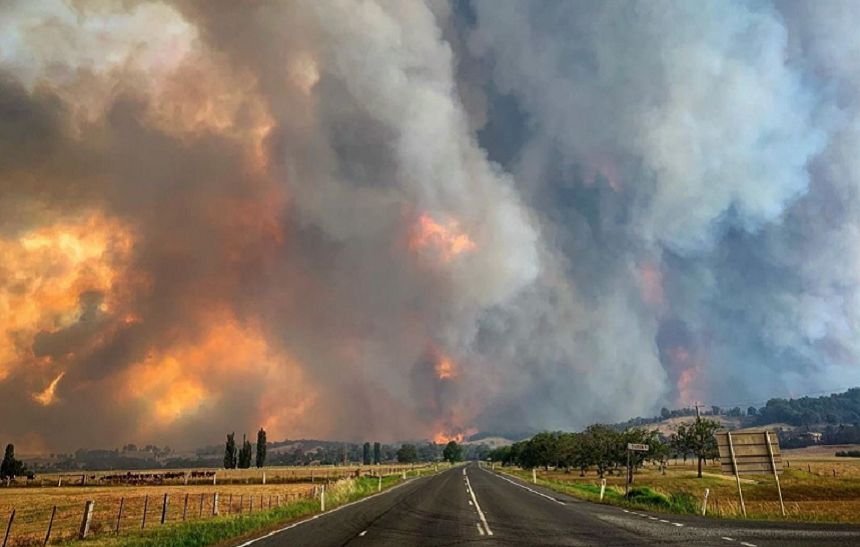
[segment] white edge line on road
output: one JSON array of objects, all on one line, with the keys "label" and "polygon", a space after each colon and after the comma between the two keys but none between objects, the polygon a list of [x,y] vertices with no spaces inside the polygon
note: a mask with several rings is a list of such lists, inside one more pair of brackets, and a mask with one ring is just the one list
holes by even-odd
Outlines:
[{"label": "white edge line on road", "polygon": [[[468,486],[468,490],[470,494],[476,510],[486,530],[488,536],[492,536],[493,533],[488,524],[484,514],[479,505],[473,490],[472,490],[470,482],[467,475],[466,478],[467,484]],[[465,473],[465,467],[464,470]]]},{"label": "white edge line on road", "polygon": [[675,523],[673,522],[672,524],[677,527],[683,527],[684,525],[680,523]]},{"label": "white edge line on road", "polygon": [[563,505],[567,505],[563,502],[551,496],[544,494],[526,486],[520,484],[501,475],[484,470],[488,473],[521,488],[557,503]]},{"label": "white edge line on road", "polygon": [[362,537],[366,535],[367,531],[368,530],[365,530],[358,534],[360,536],[358,537]]},{"label": "white edge line on road", "polygon": [[238,547],[246,547],[262,540],[266,539],[306,523],[317,519],[322,516],[328,515],[350,506],[355,505],[386,494],[422,478],[430,477],[434,475],[427,475],[423,477],[417,477],[376,494],[345,504],[326,512],[315,515],[304,520],[299,521],[283,528],[278,529],[256,538],[250,540],[237,546]]},{"label": "white edge line on road", "polygon": [[477,522],[476,521],[476,526],[478,530],[480,535],[483,536],[486,534],[481,526],[481,523]]},{"label": "white edge line on road", "polygon": [[755,547],[757,546],[751,543],[745,542],[740,542],[740,545],[742,545],[746,547]]},{"label": "white edge line on road", "polygon": [[736,541],[733,538],[729,537],[721,537],[723,540],[731,542]]}]

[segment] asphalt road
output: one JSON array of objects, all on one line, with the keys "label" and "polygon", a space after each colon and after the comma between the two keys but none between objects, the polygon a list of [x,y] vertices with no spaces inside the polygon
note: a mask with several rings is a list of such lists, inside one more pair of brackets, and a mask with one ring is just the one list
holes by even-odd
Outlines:
[{"label": "asphalt road", "polygon": [[640,512],[580,501],[469,464],[427,477],[416,478],[383,493],[296,524],[263,538],[245,543],[245,547],[330,546],[450,546],[473,545],[502,546],[672,546],[698,546],[791,547],[795,546],[838,547],[860,546],[860,526],[727,521]]}]

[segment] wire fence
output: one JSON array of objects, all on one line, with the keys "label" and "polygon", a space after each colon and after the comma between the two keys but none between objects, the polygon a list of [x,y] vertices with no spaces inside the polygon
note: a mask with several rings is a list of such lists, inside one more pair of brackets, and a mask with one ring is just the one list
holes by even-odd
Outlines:
[{"label": "wire fence", "polygon": [[0,547],[17,547],[43,545],[56,541],[87,537],[104,534],[118,534],[157,527],[172,523],[204,519],[219,516],[248,514],[268,510],[288,503],[318,498],[319,487],[312,487],[301,491],[289,490],[276,493],[197,492],[145,494],[75,502],[43,507],[23,507],[14,509],[0,521]]},{"label": "wire fence", "polygon": [[[269,472],[246,476],[228,475],[223,482],[205,482],[191,490],[182,490],[182,482],[177,486],[164,485],[165,491],[149,484],[112,488],[80,488],[76,491],[69,488],[47,488],[43,490],[19,489],[20,499],[13,488],[5,492],[15,496],[16,506],[6,509],[0,508],[0,547],[18,547],[44,545],[57,541],[108,534],[119,534],[153,528],[173,523],[225,516],[255,513],[298,501],[317,499],[324,484],[335,484],[363,476],[419,475],[426,469],[439,468],[436,464],[412,466],[382,466],[355,468],[328,468],[307,477],[299,484],[293,484],[292,475],[274,474],[275,480],[271,482]],[[57,499],[53,505],[49,500],[53,496]]]},{"label": "wire fence", "polygon": [[407,465],[361,466],[310,466],[277,468],[277,467],[223,470],[203,469],[199,470],[131,471],[108,471],[104,472],[39,474],[28,477],[9,478],[0,482],[0,487],[9,488],[83,487],[96,486],[196,485],[283,484],[307,482],[382,474],[387,475],[428,467],[425,465]]}]

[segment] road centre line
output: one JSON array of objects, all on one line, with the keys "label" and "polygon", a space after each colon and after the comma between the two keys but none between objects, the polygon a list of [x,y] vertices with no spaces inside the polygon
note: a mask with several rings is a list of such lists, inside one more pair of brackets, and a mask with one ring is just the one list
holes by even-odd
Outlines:
[{"label": "road centre line", "polygon": [[248,541],[237,546],[238,547],[246,547],[260,541],[271,537],[299,526],[317,519],[320,517],[334,513],[340,510],[369,500],[389,493],[395,490],[422,478],[432,477],[434,475],[427,475],[423,477],[417,477],[402,483],[398,485],[383,491],[355,501],[340,506],[324,513],[318,514],[308,518],[279,529],[275,530],[257,538]]},{"label": "road centre line", "polygon": [[[466,474],[466,480],[469,492],[474,503],[474,506],[486,530],[487,534],[492,537],[493,533],[488,524],[484,514],[479,505],[476,497],[473,490],[472,490],[470,482]],[[465,473],[465,467],[464,470]]]}]

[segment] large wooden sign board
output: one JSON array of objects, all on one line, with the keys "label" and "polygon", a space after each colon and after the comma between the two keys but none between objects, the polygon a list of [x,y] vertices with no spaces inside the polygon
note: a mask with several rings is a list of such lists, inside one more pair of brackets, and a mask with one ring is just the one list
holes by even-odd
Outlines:
[{"label": "large wooden sign board", "polygon": [[740,504],[743,515],[747,516],[740,481],[740,475],[757,475],[773,473],[778,492],[782,515],[785,516],[785,509],[778,475],[783,471],[782,459],[777,434],[766,430],[760,431],[728,432],[719,432],[715,434],[720,456],[722,474],[736,476]]},{"label": "large wooden sign board", "polygon": [[[720,432],[715,434],[719,450],[722,475],[735,475],[735,464],[737,468],[737,475],[759,475],[783,472],[783,463],[777,435],[772,432],[759,431],[749,432],[731,432],[731,444],[729,444],[729,432]],[[765,439],[766,435],[769,439],[770,448]]]}]

